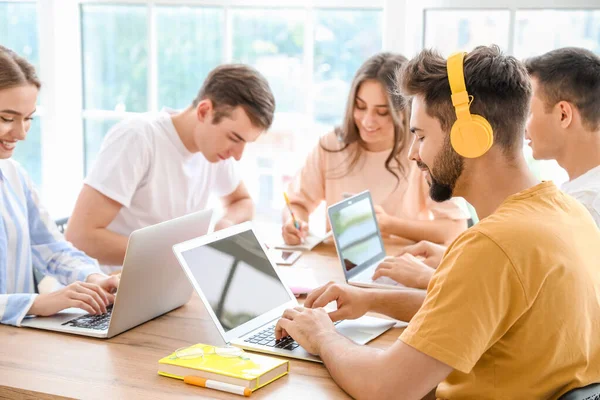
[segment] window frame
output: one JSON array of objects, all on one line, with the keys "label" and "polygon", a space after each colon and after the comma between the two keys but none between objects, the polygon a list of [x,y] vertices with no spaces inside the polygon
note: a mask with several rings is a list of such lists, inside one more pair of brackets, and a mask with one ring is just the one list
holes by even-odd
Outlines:
[{"label": "window frame", "polygon": [[509,33],[507,53],[514,54],[514,37],[516,14],[517,10],[544,10],[548,9],[565,10],[583,10],[600,9],[600,5],[593,0],[496,0],[486,3],[476,0],[436,0],[406,1],[386,0],[385,13],[392,15],[405,15],[405,24],[401,40],[394,41],[393,50],[409,55],[414,54],[425,47],[425,10],[509,10]]}]

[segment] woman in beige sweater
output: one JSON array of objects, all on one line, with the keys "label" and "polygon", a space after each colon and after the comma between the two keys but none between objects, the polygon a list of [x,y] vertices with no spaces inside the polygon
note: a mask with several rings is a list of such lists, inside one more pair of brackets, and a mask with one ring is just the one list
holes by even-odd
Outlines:
[{"label": "woman in beige sweater", "polygon": [[440,204],[433,202],[428,195],[429,188],[424,175],[413,162],[408,159],[408,152],[412,139],[408,129],[408,108],[401,104],[393,94],[395,90],[395,72],[408,60],[399,54],[380,53],[368,59],[357,72],[352,84],[342,125],[323,137],[307,158],[306,163],[290,185],[288,194],[294,214],[300,225],[300,229],[296,228],[288,212],[284,211],[283,239],[289,244],[299,244],[308,232],[308,217],[324,199],[328,206],[342,200],[345,194],[355,194],[368,189],[375,204],[379,226],[383,234],[401,236],[415,241],[426,240],[438,243],[448,243],[466,229],[469,216],[456,198]]}]

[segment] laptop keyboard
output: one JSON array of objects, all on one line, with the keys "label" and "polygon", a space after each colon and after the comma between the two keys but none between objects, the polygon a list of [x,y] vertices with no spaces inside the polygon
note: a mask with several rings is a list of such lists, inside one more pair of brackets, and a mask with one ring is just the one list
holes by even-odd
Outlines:
[{"label": "laptop keyboard", "polygon": [[371,284],[375,283],[380,284],[394,286],[399,286],[399,283],[388,277],[382,276],[373,281],[372,276],[373,272],[368,269],[355,276],[352,280],[353,282],[357,282]]},{"label": "laptop keyboard", "polygon": [[[267,328],[248,338],[244,339],[245,342],[255,344],[281,349],[294,350],[299,347],[299,344],[289,336],[282,338],[279,340],[275,340],[275,324]],[[333,323],[336,325],[342,321],[337,321]]]},{"label": "laptop keyboard", "polygon": [[84,328],[98,330],[107,330],[110,320],[112,313],[113,305],[109,305],[107,308],[107,313],[103,314],[97,315],[86,314],[64,323],[61,325],[67,325],[80,328]]}]

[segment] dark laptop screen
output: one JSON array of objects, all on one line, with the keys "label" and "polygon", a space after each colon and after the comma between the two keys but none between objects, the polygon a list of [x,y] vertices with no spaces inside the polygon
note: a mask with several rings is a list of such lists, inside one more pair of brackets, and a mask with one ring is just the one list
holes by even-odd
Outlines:
[{"label": "dark laptop screen", "polygon": [[204,294],[225,331],[233,329],[291,300],[290,296],[278,277],[253,232],[249,230],[181,253],[201,290]]}]

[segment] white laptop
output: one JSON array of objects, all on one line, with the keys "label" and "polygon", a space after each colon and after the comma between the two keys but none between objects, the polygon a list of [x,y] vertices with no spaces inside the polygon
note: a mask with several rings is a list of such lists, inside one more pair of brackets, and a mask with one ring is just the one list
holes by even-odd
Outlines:
[{"label": "white laptop", "polygon": [[71,308],[49,317],[29,317],[23,320],[22,326],[101,338],[109,338],[150,320],[181,306],[188,301],[192,293],[192,288],[172,252],[172,246],[177,243],[207,234],[213,210],[204,210],[135,231],[130,235],[117,295],[114,304],[108,313],[101,315],[91,315],[80,309]]},{"label": "white laptop", "polygon": [[[263,244],[257,239],[250,221],[221,231],[174,246],[173,250],[182,267],[205,306],[225,342],[245,349],[317,362],[321,362],[320,358],[309,353],[290,338],[277,342],[274,336],[274,329],[284,310],[298,306],[296,298],[282,281]],[[395,325],[395,321],[365,316],[355,320],[346,320],[337,324],[337,331],[359,344],[365,344]]]},{"label": "white laptop", "polygon": [[366,287],[373,287],[391,289],[407,289],[405,286],[387,277],[381,277],[374,281],[372,277],[378,265],[383,261],[386,256],[382,238],[377,221],[370,193],[369,191],[364,191],[328,207],[328,215],[333,234],[337,252],[347,283],[357,286]]}]

